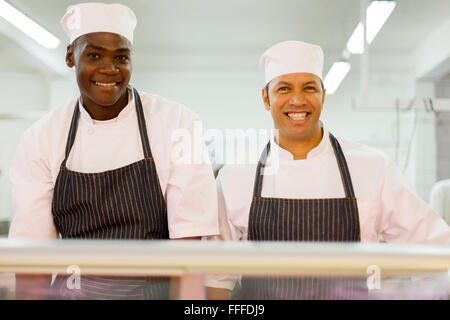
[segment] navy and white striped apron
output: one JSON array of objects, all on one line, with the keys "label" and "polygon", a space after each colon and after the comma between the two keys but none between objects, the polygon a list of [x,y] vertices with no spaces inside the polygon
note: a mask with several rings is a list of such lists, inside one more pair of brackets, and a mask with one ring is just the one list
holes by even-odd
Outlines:
[{"label": "navy and white striped apron", "polygon": [[[75,139],[79,117],[79,103],[76,104],[69,133],[65,154],[54,189],[52,205],[52,212],[55,225],[63,239],[109,239],[120,240],[169,239],[166,204],[161,188],[149,142],[142,104],[137,90],[133,89],[139,129],[145,158],[121,168],[98,173],[82,173],[69,170],[66,166],[66,162]],[[58,276],[50,292],[58,298],[81,299],[169,299],[169,278],[90,276],[81,276],[81,289],[69,289],[66,285],[66,276]]]},{"label": "navy and white striped apron", "polygon": [[[352,184],[351,178],[343,152],[336,138],[330,133],[330,138],[338,164],[345,192],[345,198],[325,199],[299,199],[265,198],[261,197],[263,177],[262,173],[270,148],[270,143],[267,144],[266,148],[262,154],[257,167],[253,195],[253,199],[249,215],[248,237],[249,241],[305,241],[360,242],[360,229],[357,203]],[[365,284],[365,279],[345,278],[303,277],[249,278],[243,277],[242,282],[242,298],[251,299],[367,299],[367,288]],[[311,181],[311,183],[326,183],[326,181]]]}]

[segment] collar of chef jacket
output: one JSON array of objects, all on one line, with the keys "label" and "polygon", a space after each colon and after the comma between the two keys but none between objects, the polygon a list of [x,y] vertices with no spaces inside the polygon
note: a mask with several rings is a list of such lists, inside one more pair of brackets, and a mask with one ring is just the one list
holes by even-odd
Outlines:
[{"label": "collar of chef jacket", "polygon": [[[312,159],[319,156],[327,151],[330,145],[329,141],[329,133],[327,129],[320,120],[320,124],[323,130],[323,135],[322,139],[318,145],[310,151],[307,155],[306,160]],[[283,160],[290,161],[304,161],[305,159],[298,160],[294,160],[294,157],[292,153],[280,147],[276,141],[275,143],[275,138],[273,134],[270,140],[271,146],[271,150],[269,156],[277,155],[282,162]]]},{"label": "collar of chef jacket", "polygon": [[91,125],[99,124],[103,124],[113,122],[117,122],[127,118],[135,112],[135,107],[134,96],[132,93],[132,88],[130,85],[127,87],[128,97],[128,103],[121,111],[116,118],[108,120],[95,120],[91,118],[91,117],[85,108],[81,97],[81,95],[79,99],[80,113],[80,119],[85,122]]}]

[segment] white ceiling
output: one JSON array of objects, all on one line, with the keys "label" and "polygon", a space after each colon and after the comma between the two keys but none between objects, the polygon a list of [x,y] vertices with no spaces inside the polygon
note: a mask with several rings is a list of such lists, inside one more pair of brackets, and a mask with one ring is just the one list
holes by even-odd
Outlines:
[{"label": "white ceiling", "polygon": [[[222,1],[216,0],[126,0],[122,2],[134,10],[138,18],[138,23],[135,36],[135,51],[134,68],[142,70],[188,70],[197,69],[219,71],[242,70],[257,71],[256,67],[259,55],[272,44],[282,40],[297,39],[321,45],[325,52],[325,71],[338,58],[359,19],[360,7],[360,0],[232,0]],[[370,47],[371,62],[380,68],[404,70],[410,67],[410,60],[404,57],[416,48],[420,41],[450,17],[450,0],[425,1],[421,0],[397,0],[397,6],[386,24]],[[57,55],[63,64],[65,45],[67,41],[59,22],[67,7],[75,1],[65,0],[7,0],[12,4],[60,38],[63,42],[57,50]],[[15,46],[15,42],[0,34],[0,69],[11,68],[40,70],[32,58],[17,54],[21,49]],[[359,57],[353,57],[354,62],[359,62]]]}]

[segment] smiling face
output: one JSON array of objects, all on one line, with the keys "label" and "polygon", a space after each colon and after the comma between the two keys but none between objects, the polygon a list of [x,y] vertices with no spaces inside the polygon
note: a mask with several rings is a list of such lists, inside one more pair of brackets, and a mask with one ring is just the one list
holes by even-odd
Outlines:
[{"label": "smiling face", "polygon": [[320,78],[313,74],[307,73],[294,73],[292,74],[287,74],[274,78],[267,87],[268,91],[264,88],[262,92],[263,100],[267,110],[271,111],[275,129],[279,130],[280,140],[288,141],[311,140],[317,139],[321,134],[321,129],[319,120],[325,97],[325,90],[323,90]]},{"label": "smiling face", "polygon": [[84,35],[75,40],[73,44],[68,46],[66,58],[66,62],[69,67],[75,66],[78,85],[84,106],[90,114],[98,114],[98,117],[102,118],[102,112],[107,114],[114,110],[119,111],[128,104],[127,88],[131,75],[131,44],[126,38],[114,33],[99,32]]}]

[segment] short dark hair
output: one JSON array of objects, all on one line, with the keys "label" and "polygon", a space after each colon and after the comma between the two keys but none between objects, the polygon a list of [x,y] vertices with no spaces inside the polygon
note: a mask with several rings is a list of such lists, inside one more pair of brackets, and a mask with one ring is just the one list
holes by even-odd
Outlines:
[{"label": "short dark hair", "polygon": [[[268,88],[270,83],[270,81],[265,85],[265,89],[267,96],[267,98],[270,105],[269,98],[269,92]],[[324,90],[324,85],[322,79],[320,79],[322,91]]]}]

